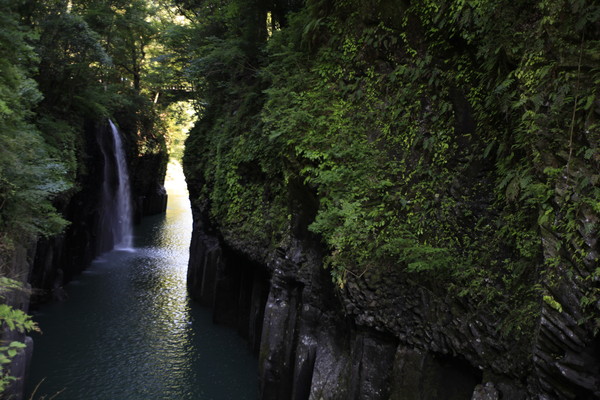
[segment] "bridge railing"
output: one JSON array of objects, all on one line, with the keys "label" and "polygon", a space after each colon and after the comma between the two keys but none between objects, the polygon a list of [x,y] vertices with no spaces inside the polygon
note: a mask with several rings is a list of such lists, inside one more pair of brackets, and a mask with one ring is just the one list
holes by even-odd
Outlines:
[{"label": "bridge railing", "polygon": [[152,88],[153,91],[158,92],[170,92],[168,91],[175,92],[175,91],[182,92],[188,92],[190,93],[195,91],[195,89],[193,85],[189,84],[181,84],[179,85],[167,85],[159,87]]}]

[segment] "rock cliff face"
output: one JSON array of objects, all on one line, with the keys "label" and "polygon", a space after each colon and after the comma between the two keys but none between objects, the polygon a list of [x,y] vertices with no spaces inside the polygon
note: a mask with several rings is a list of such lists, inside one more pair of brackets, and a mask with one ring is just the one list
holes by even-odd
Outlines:
[{"label": "rock cliff face", "polygon": [[[392,293],[379,293],[383,287],[368,279],[352,279],[345,291],[336,290],[327,271],[323,269],[319,249],[306,242],[296,241],[287,248],[281,248],[259,260],[253,260],[230,248],[214,236],[207,235],[196,223],[192,242],[188,283],[191,294],[204,304],[213,307],[215,321],[235,326],[257,352],[260,367],[261,399],[470,399],[476,385],[482,383],[483,370],[477,367],[486,350],[492,354],[486,356],[498,370],[497,375],[511,371],[511,355],[515,352],[507,345],[493,343],[487,331],[495,329],[476,321],[464,322],[464,309],[451,310],[424,290],[402,291],[411,286],[394,288]],[[526,390],[517,377],[504,376],[502,381],[495,380],[496,385],[516,398],[525,398]]]},{"label": "rock cliff face", "polygon": [[[256,249],[232,248],[203,225],[196,209],[188,280],[189,290],[194,298],[213,308],[215,321],[235,327],[257,353],[260,371],[261,399],[449,399],[596,399],[600,394],[598,341],[580,327],[568,311],[558,312],[544,303],[535,342],[521,342],[498,334],[498,321],[473,307],[468,301],[447,303],[442,293],[413,284],[409,276],[391,272],[383,276],[364,275],[350,277],[344,290],[335,287],[328,272],[322,266],[321,250],[316,242],[309,240],[292,240],[287,247],[261,253]],[[571,290],[565,290],[562,295],[570,297]]]},{"label": "rock cliff face", "polygon": [[[204,26],[207,36],[221,35],[218,50],[208,41],[202,49],[203,114],[187,141],[184,161],[196,221],[190,266],[190,291],[213,306],[218,321],[233,299],[253,291],[254,271],[261,271],[264,312],[254,302],[250,319],[239,306],[236,319],[253,321],[253,347],[260,330],[259,358],[262,399],[600,399],[600,280],[598,235],[600,223],[600,106],[597,90],[600,5],[590,1],[565,4],[555,1],[533,3],[440,1],[314,1],[296,4],[276,2],[289,15],[279,21],[274,2],[243,4],[253,11],[231,23],[230,15],[221,15],[224,32],[215,33],[213,25]],[[259,34],[265,15],[275,18],[272,32]],[[256,329],[256,317],[262,314],[262,329]],[[237,268],[232,282],[228,267]]]},{"label": "rock cliff face", "polygon": [[[0,397],[1,398],[21,400],[22,399],[24,388],[24,381],[23,377],[26,375],[27,367],[31,358],[33,349],[33,342],[31,338],[20,332],[3,329],[0,332],[0,341],[3,343],[9,343],[13,341],[18,341],[26,344],[26,348],[15,357],[10,364],[8,371],[9,375],[20,378],[13,382]],[[24,280],[31,268],[36,247],[34,242],[28,246],[16,246],[7,265],[3,265],[3,271],[7,271],[11,276],[20,278]],[[23,290],[17,290],[7,293],[3,293],[2,299],[4,303],[14,308],[27,312],[29,308],[30,302],[29,295],[30,285],[23,281]]]},{"label": "rock cliff face", "polygon": [[[575,258],[574,254],[584,254],[583,260],[560,265],[555,276],[549,276],[543,284],[557,303],[543,302],[541,305],[541,317],[539,323],[539,330],[532,351],[532,358],[541,391],[551,398],[584,399],[600,398],[600,339],[598,323],[594,326],[589,323],[589,307],[597,307],[592,315],[597,318],[600,301],[591,294],[600,288],[598,261],[600,252],[598,216],[588,207],[584,207],[578,215],[580,225],[576,235],[569,236],[553,229],[547,224],[543,226],[542,233],[544,256],[547,260],[559,259],[566,247],[573,253],[568,257]],[[571,180],[574,176],[585,177],[593,177],[594,173],[590,165],[580,160],[571,171]],[[566,189],[562,182],[556,186],[554,200],[558,207],[565,206],[567,201],[563,195]]]},{"label": "rock cliff face", "polygon": [[[582,314],[578,296],[587,287],[566,276],[553,278],[553,282],[562,281],[560,285],[545,283],[562,307],[559,311],[546,301],[539,301],[539,314],[533,335],[504,335],[499,331],[502,321],[467,297],[450,297],[446,288],[417,282],[414,275],[400,270],[369,270],[359,275],[349,275],[343,289],[332,283],[330,272],[323,267],[324,248],[317,238],[306,229],[312,213],[307,201],[295,201],[289,238],[276,248],[262,247],[230,232],[219,232],[203,212],[206,203],[194,202],[194,227],[188,275],[189,290],[193,297],[214,310],[214,321],[235,327],[257,353],[260,372],[261,399],[448,399],[595,399],[600,397],[600,357],[598,337],[578,319]],[[189,179],[192,199],[199,198],[197,176]],[[554,248],[549,239],[545,241],[546,257],[552,257]],[[592,232],[582,242],[595,245]]]},{"label": "rock cliff face", "polygon": [[[399,276],[387,277],[383,283],[369,276],[351,278],[343,291],[335,286],[328,271],[323,268],[323,249],[316,237],[307,231],[307,217],[312,211],[296,207],[293,225],[295,234],[286,246],[271,250],[244,244],[240,237],[228,241],[211,225],[197,203],[193,208],[195,221],[190,252],[188,285],[191,295],[203,304],[213,308],[214,321],[235,327],[255,351],[259,362],[261,399],[469,399],[483,381],[480,353],[493,352],[489,357],[497,366],[498,376],[511,369],[511,359],[518,358],[508,344],[494,344],[485,330],[495,331],[493,326],[482,327],[480,323],[461,324],[460,317],[465,318],[465,306],[456,305],[453,310],[426,290],[413,287]],[[500,386],[508,398],[526,398],[525,384],[516,377],[505,376],[489,389],[497,392]],[[195,177],[189,178],[192,199],[198,195]]]}]

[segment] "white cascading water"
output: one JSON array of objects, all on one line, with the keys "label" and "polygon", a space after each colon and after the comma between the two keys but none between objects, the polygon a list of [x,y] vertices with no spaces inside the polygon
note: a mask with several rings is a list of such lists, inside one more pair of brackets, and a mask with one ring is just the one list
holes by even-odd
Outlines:
[{"label": "white cascading water", "polygon": [[112,146],[101,145],[101,149],[104,156],[103,209],[103,238],[102,249],[106,251],[111,249],[132,250],[132,213],[131,194],[127,164],[122,142],[118,129],[113,122],[109,120],[112,136]]}]

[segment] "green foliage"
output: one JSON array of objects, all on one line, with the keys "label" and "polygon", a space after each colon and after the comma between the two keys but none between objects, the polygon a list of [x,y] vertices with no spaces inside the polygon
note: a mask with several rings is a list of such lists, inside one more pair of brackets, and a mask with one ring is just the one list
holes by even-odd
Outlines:
[{"label": "green foliage", "polygon": [[[0,274],[12,276],[15,271],[9,271],[18,248],[27,247],[41,236],[50,236],[61,232],[68,223],[55,208],[63,209],[77,189],[77,183],[87,172],[84,167],[89,156],[84,153],[84,127],[112,117],[123,120],[131,136],[127,140],[128,148],[140,158],[147,156],[163,161],[160,157],[166,158],[164,124],[141,81],[148,75],[146,51],[156,34],[156,21],[151,17],[156,14],[155,2],[137,1],[62,1],[0,0]],[[5,304],[0,304],[0,331],[13,330],[20,332],[35,329],[35,325],[26,314]],[[3,343],[0,347],[0,364],[7,364],[21,345]],[[15,281],[2,277],[0,281],[0,297],[9,289],[16,289]],[[10,381],[3,368],[0,380],[0,394]]]},{"label": "green foliage", "polygon": [[5,323],[9,330],[16,330],[22,333],[31,330],[35,328],[35,324],[28,315],[20,310],[15,309],[3,303],[0,307],[0,320]]},{"label": "green foliage", "polygon": [[43,97],[31,77],[37,59],[29,42],[35,37],[19,24],[14,2],[2,1],[1,5],[0,64],[0,231],[0,262],[4,263],[12,249],[15,238],[29,240],[39,234],[49,235],[60,231],[67,224],[56,212],[51,202],[55,196],[69,189],[72,184],[63,177],[66,169],[58,153],[53,153],[54,148],[46,143],[41,133],[31,121],[33,110]]},{"label": "green foliage", "polygon": [[177,102],[168,106],[167,111],[167,119],[166,121],[168,125],[167,130],[169,132],[168,143],[170,157],[181,162],[183,157],[185,141],[190,130],[193,126],[197,118],[192,104],[189,102]]},{"label": "green foliage", "polygon": [[[318,190],[321,206],[311,230],[322,235],[332,249],[331,263],[335,271],[348,269],[357,274],[369,265],[405,263],[411,271],[439,270],[456,262],[443,246],[427,243],[426,216],[408,209],[408,198],[413,195],[425,201],[439,181],[411,185],[417,177],[408,173],[403,155],[408,155],[416,144],[431,154],[422,153],[420,163],[438,161],[437,165],[429,164],[430,170],[421,172],[431,178],[437,176],[442,182],[446,177],[444,152],[450,146],[448,130],[443,126],[444,112],[438,117],[439,125],[431,128],[437,132],[420,143],[416,131],[421,129],[412,117],[426,106],[409,98],[401,99],[382,96],[398,77],[391,70],[384,74],[368,61],[364,49],[381,45],[383,51],[396,43],[388,28],[381,24],[357,36],[351,23],[345,32],[344,21],[339,26],[333,23],[328,25],[339,45],[325,48],[316,56],[317,60],[309,70],[288,77],[279,73],[270,89],[264,117],[272,138],[278,138],[288,150],[287,156],[306,165],[298,170],[305,182]],[[279,43],[279,34],[271,40],[270,47],[276,56],[271,66],[273,76],[302,55],[299,51],[294,55],[291,50],[295,43]],[[426,88],[408,67],[398,69],[399,74],[413,74],[412,81],[405,79],[407,97]],[[402,107],[412,107],[415,114],[394,112]],[[302,17],[298,16],[292,23],[303,24]],[[300,60],[305,65],[311,65],[309,60]],[[407,225],[400,224],[401,219],[407,221]],[[331,49],[341,47],[340,53]],[[442,111],[447,105],[440,103]]]},{"label": "green foliage", "polygon": [[545,302],[551,306],[551,307],[559,312],[562,312],[563,310],[562,305],[553,298],[552,296],[548,295],[544,295],[543,298],[544,302]]},{"label": "green foliage", "polygon": [[[277,149],[263,133],[262,124],[258,115],[263,99],[261,81],[256,72],[263,56],[257,50],[255,40],[260,39],[260,29],[250,32],[249,26],[236,24],[236,18],[253,18],[254,14],[243,15],[242,11],[248,4],[243,1],[230,3],[228,7],[203,14],[202,23],[194,26],[196,42],[188,54],[193,56],[189,73],[203,102],[199,111],[201,117],[186,142],[184,165],[189,175],[203,182],[201,193],[204,200],[199,205],[207,214],[213,223],[222,227],[222,231],[233,240],[244,238],[258,247],[274,247],[281,238],[281,233],[288,222],[281,161],[278,156]],[[266,21],[259,16],[250,23],[255,26]],[[192,195],[200,195],[197,188],[191,186]],[[210,202],[210,209],[203,206]]]},{"label": "green foliage", "polygon": [[[31,317],[22,311],[14,308],[6,304],[0,304],[0,327],[13,331],[17,331],[22,333],[39,330],[35,322],[32,321]],[[0,341],[0,395],[15,378],[9,375],[5,368],[18,353],[27,346],[23,343],[16,341],[7,343]],[[0,300],[5,301],[5,295],[14,290],[23,290],[20,283],[4,276],[0,276]]]},{"label": "green foliage", "polygon": [[12,376],[8,375],[4,372],[3,367],[5,364],[9,364],[14,357],[22,350],[26,347],[24,343],[13,341],[4,346],[0,346],[0,393],[2,393],[16,378]]},{"label": "green foliage", "polygon": [[[600,7],[592,1],[545,0],[534,2],[429,0],[404,4],[400,11],[389,12],[391,2],[381,0],[365,4],[358,1],[328,2],[310,1],[296,12],[288,12],[286,19],[270,38],[257,35],[249,45],[243,30],[257,25],[257,19],[247,23],[237,12],[216,12],[205,20],[197,20],[199,33],[206,32],[192,60],[206,106],[204,116],[190,136],[185,159],[189,176],[198,177],[197,202],[219,228],[237,233],[234,240],[268,240],[263,236],[264,218],[273,218],[286,236],[285,216],[297,213],[286,196],[293,197],[290,182],[299,182],[317,199],[318,207],[308,228],[325,242],[333,279],[342,287],[348,277],[375,270],[400,269],[416,282],[443,296],[449,294],[489,311],[502,321],[501,332],[531,335],[546,289],[571,279],[590,289],[582,294],[582,305],[592,317],[598,295],[591,282],[599,206],[598,108]],[[228,10],[244,10],[251,2],[231,1]],[[562,299],[545,303],[555,309]]]}]

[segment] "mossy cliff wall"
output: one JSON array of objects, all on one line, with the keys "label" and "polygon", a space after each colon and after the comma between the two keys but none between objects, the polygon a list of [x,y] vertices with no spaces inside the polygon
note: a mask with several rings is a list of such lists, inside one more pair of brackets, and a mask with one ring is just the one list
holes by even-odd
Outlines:
[{"label": "mossy cliff wall", "polygon": [[[215,307],[215,316],[239,327],[258,351],[262,399],[307,398],[346,399],[591,399],[600,397],[600,272],[598,268],[600,200],[598,68],[600,7],[592,1],[473,2],[311,1],[275,9],[241,0],[231,2],[233,11],[204,27],[206,38],[198,65],[204,115],[189,136],[184,161],[195,217],[189,274],[190,293]],[[260,29],[266,16],[272,18],[269,32]]]}]

